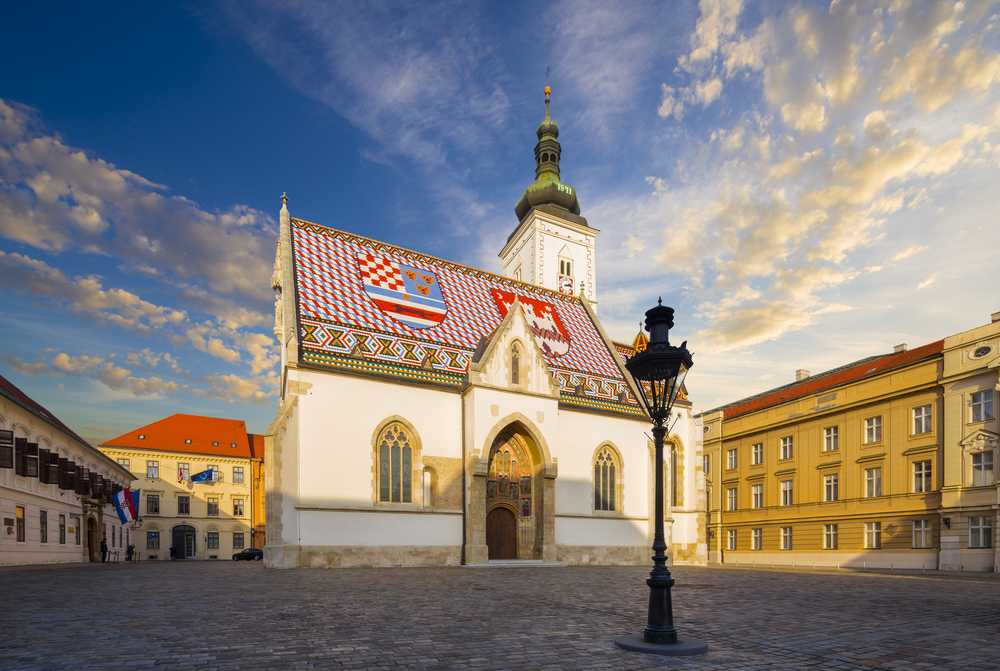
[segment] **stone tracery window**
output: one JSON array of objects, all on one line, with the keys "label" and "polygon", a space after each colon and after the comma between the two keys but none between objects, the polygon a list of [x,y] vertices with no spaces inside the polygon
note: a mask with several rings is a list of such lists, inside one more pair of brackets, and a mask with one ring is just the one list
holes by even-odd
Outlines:
[{"label": "stone tracery window", "polygon": [[620,472],[620,467],[617,456],[611,448],[605,447],[598,450],[594,465],[594,511],[606,511],[613,512],[618,510],[618,502],[621,493],[617,483]]},{"label": "stone tracery window", "polygon": [[412,454],[411,439],[402,424],[394,423],[384,429],[378,438],[378,458],[379,502],[412,503]]},{"label": "stone tracery window", "polygon": [[513,344],[511,351],[511,384],[515,385],[519,385],[520,350],[517,344]]}]

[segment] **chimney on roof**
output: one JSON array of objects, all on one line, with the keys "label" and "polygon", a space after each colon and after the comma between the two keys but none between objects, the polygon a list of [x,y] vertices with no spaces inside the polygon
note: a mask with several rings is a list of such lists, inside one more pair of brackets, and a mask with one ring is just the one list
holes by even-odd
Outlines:
[{"label": "chimney on roof", "polygon": [[799,369],[795,371],[796,377],[796,383],[807,379],[810,377],[810,371],[803,369]]},{"label": "chimney on roof", "polygon": [[1000,321],[1000,312],[996,312],[991,314],[991,323],[995,323],[999,321]]},{"label": "chimney on roof", "polygon": [[905,343],[894,346],[894,354],[902,353],[907,351],[908,347],[909,346]]}]

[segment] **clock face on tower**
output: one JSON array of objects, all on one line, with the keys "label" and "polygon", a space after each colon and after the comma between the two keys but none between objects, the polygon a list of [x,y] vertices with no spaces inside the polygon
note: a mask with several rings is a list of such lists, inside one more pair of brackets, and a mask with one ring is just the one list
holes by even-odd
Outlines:
[{"label": "clock face on tower", "polygon": [[565,294],[574,295],[574,279],[565,275],[559,274],[557,281],[557,286],[559,291]]}]

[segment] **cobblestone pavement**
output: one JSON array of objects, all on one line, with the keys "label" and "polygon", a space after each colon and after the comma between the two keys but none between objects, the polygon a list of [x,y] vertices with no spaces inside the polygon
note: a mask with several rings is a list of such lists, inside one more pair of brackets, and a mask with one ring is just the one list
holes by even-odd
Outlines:
[{"label": "cobblestone pavement", "polygon": [[257,562],[167,562],[79,569],[0,573],[0,668],[5,669],[565,669],[854,669],[902,671],[912,669],[1000,669],[1000,580],[986,578],[898,576],[677,567],[673,602],[679,631],[708,641],[710,654],[693,659],[664,658],[623,651],[613,645],[614,637],[643,630],[646,606],[645,569],[582,567],[526,569],[416,569],[266,570]]}]

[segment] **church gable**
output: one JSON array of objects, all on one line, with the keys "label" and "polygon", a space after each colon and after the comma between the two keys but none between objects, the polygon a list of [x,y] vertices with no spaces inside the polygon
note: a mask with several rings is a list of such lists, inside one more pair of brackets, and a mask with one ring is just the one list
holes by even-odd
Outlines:
[{"label": "church gable", "polygon": [[479,357],[474,357],[469,369],[469,381],[473,384],[482,384],[505,389],[559,397],[560,387],[550,374],[544,355],[539,347],[520,303],[516,299],[503,321],[491,337]]},{"label": "church gable", "polygon": [[525,344],[526,357],[532,340],[561,393],[561,403],[584,408],[643,416],[618,364],[579,298],[296,219],[291,219],[291,245],[294,264],[300,363],[329,369],[423,382],[458,389],[465,383],[479,339],[495,332],[516,300],[520,304],[532,336]]}]

